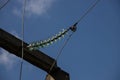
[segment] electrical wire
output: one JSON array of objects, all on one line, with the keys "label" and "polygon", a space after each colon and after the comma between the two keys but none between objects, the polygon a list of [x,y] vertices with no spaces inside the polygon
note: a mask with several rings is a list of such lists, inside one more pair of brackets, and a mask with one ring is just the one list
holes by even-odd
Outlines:
[{"label": "electrical wire", "polygon": [[75,24],[77,25],[79,22],[80,24],[80,22],[91,10],[97,5],[100,0],[96,0],[92,5],[91,4],[89,8],[88,6],[88,9],[86,11],[79,19]]},{"label": "electrical wire", "polygon": [[24,52],[24,22],[25,12],[26,0],[24,0],[23,10],[22,15],[22,54],[21,59],[20,72],[19,80],[22,80],[22,72],[23,64]]},{"label": "electrical wire", "polygon": [[73,34],[73,31],[66,40],[63,45],[58,52],[57,56],[50,68],[49,73],[50,73],[54,66],[59,57],[62,53],[63,50],[69,41]]},{"label": "electrical wire", "polygon": [[76,27],[78,23],[80,23],[81,20],[94,8],[100,0],[96,0],[86,11],[75,24],[69,28],[72,32],[73,30],[72,34],[70,34],[68,38],[63,45],[58,53],[56,58],[50,68],[49,73],[50,73],[54,66],[60,55],[61,55],[64,48],[67,44],[73,34],[73,32],[75,32],[77,28],[78,27]]}]

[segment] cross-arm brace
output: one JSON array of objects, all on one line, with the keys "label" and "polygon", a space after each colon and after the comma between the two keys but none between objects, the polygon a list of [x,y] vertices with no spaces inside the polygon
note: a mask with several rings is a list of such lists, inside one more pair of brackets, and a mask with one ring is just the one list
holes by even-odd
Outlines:
[{"label": "cross-arm brace", "polygon": [[[49,56],[40,51],[37,50],[33,51],[29,51],[29,49],[27,47],[28,44],[24,42],[24,49],[23,47],[24,51],[24,55],[23,59],[34,65],[39,68],[40,68],[48,73],[56,80],[70,80],[69,78],[69,74],[66,72],[62,70],[57,66],[57,61],[56,63],[52,69],[50,73],[49,72],[51,66],[55,60]],[[19,39],[7,32],[2,29],[0,29],[0,47],[4,48],[5,49],[9,52],[21,58],[22,52],[22,45],[21,47],[22,40]]]}]

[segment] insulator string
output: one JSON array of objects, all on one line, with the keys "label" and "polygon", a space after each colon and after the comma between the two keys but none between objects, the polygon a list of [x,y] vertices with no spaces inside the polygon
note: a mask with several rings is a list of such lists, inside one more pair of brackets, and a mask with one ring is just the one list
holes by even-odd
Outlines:
[{"label": "insulator string", "polygon": [[67,29],[65,30],[64,28],[63,30],[54,36],[46,40],[38,41],[31,43],[26,47],[30,48],[28,49],[32,51],[33,50],[34,50],[45,47],[51,44],[52,44],[58,40],[59,40],[63,37],[66,36],[64,35],[68,33],[67,32],[71,29]]},{"label": "insulator string", "polygon": [[80,23],[81,20],[94,8],[100,0],[97,0],[91,5],[90,6],[80,18],[76,23],[73,23],[75,24],[68,29],[55,36],[54,35],[51,39],[40,41],[36,41],[38,42],[31,43],[27,46],[29,49],[29,50],[33,51],[31,50],[36,50],[40,48],[42,48],[49,45],[49,44],[53,44],[51,43],[55,42],[63,36],[70,30],[74,32],[75,32],[77,28],[77,24]]}]

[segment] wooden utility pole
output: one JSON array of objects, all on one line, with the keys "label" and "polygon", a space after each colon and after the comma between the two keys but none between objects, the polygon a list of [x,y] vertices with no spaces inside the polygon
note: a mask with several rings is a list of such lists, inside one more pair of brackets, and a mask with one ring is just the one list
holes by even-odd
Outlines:
[{"label": "wooden utility pole", "polygon": [[[60,68],[57,66],[57,61],[55,64],[52,69],[50,73],[49,72],[50,69],[52,65],[55,60],[56,59],[54,59],[49,56],[38,50],[30,51],[27,47],[28,44],[24,42],[24,55],[23,59],[34,65],[39,68],[45,71],[51,75],[55,80],[71,80],[69,79],[69,75],[68,73],[64,71]],[[0,47],[4,48],[6,50],[12,54],[13,54],[21,58],[22,52],[22,45],[21,47],[22,40],[19,39],[7,32],[0,28]]]}]

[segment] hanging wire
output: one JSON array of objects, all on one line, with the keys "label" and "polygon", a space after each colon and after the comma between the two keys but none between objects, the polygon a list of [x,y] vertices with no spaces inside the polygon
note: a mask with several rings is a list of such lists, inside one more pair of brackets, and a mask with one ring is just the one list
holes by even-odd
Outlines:
[{"label": "hanging wire", "polygon": [[69,41],[73,34],[73,31],[66,40],[63,45],[58,52],[57,56],[50,68],[49,73],[50,73],[54,66],[56,62],[60,56],[63,50]]},{"label": "hanging wire", "polygon": [[49,73],[50,73],[54,66],[60,55],[61,55],[64,48],[67,44],[73,34],[76,30],[77,28],[77,24],[90,12],[97,4],[100,0],[96,0],[95,3],[91,4],[93,5],[89,7],[86,11],[75,24],[72,24],[74,25],[69,28],[72,32],[73,31],[69,36],[68,38],[63,45],[58,53],[56,58],[50,68]]},{"label": "hanging wire", "polygon": [[22,54],[21,59],[20,72],[19,80],[22,80],[22,72],[23,64],[24,52],[24,23],[25,11],[26,4],[26,0],[24,0],[23,10],[22,15]]},{"label": "hanging wire", "polygon": [[80,18],[73,26],[73,27],[68,28],[70,29],[63,30],[63,32],[59,32],[61,33],[56,36],[56,34],[54,37],[47,39],[49,40],[44,40],[31,43],[26,47],[30,48],[28,49],[32,51],[32,50],[36,50],[40,48],[43,48],[53,43],[54,42],[55,42],[60,38],[66,34],[69,30],[72,30],[73,32],[76,31],[76,27],[79,22],[93,9],[97,4],[100,0],[96,0],[92,5],[92,7],[90,4],[90,6],[86,11]]}]

